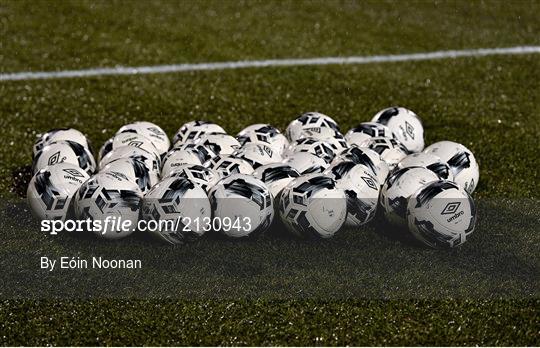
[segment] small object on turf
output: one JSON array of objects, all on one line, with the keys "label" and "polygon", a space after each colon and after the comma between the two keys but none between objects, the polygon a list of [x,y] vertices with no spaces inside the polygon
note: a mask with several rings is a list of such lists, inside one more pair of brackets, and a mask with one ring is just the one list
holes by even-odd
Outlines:
[{"label": "small object on turf", "polygon": [[378,153],[371,149],[364,147],[360,147],[352,146],[345,150],[336,156],[332,164],[337,163],[341,161],[351,161],[357,164],[361,164],[367,167],[375,174],[380,185],[382,186],[386,180],[389,173],[389,168],[388,164],[384,161]]},{"label": "small object on turf", "polygon": [[188,142],[194,142],[196,141],[205,134],[226,134],[225,130],[217,124],[201,120],[196,121],[191,121],[186,123],[179,128],[177,132],[173,138],[173,142],[174,146],[178,146]]},{"label": "small object on turf", "polygon": [[407,217],[409,229],[418,240],[431,247],[436,248],[449,248],[458,246],[464,243],[474,230],[476,221],[476,210],[474,202],[472,198],[466,190],[454,183],[447,181],[440,180],[431,183],[423,187],[417,191],[409,198],[407,208]]},{"label": "small object on turf", "polygon": [[243,159],[234,157],[231,155],[227,156],[218,156],[206,163],[206,166],[214,170],[219,174],[221,178],[227,177],[233,174],[252,174],[254,170],[250,163]]},{"label": "small object on turf", "polygon": [[398,141],[392,138],[378,137],[374,137],[369,140],[367,147],[373,150],[379,154],[383,160],[387,163],[390,170],[393,170],[402,159],[406,157],[408,153],[406,148]]},{"label": "small object on turf", "polygon": [[154,154],[157,158],[162,155],[149,139],[138,133],[124,132],[125,133],[120,133],[114,136],[105,142],[99,151],[98,161],[99,161],[110,152],[120,147],[125,146],[129,146],[138,147],[143,149]]},{"label": "small object on turf", "polygon": [[345,136],[345,139],[350,146],[365,147],[369,141],[373,137],[382,137],[393,138],[394,135],[390,129],[386,126],[382,124],[374,122],[363,122],[348,131]]},{"label": "small object on turf", "polygon": [[329,164],[322,158],[310,153],[306,152],[296,152],[284,160],[283,164],[284,163],[289,165],[295,169],[301,174],[321,173],[327,168]]},{"label": "small object on turf", "polygon": [[286,185],[296,178],[300,177],[300,173],[295,169],[289,165],[284,163],[271,163],[260,167],[255,170],[252,175],[265,183],[269,189],[274,199],[278,199],[279,194]]},{"label": "small object on turf", "polygon": [[87,172],[90,176],[95,171],[96,165],[94,158],[88,149],[79,143],[68,140],[61,140],[49,143],[39,150],[33,160],[33,172],[34,174],[44,167],[60,163],[70,163],[75,165]]},{"label": "small object on turf", "polygon": [[407,204],[409,197],[419,189],[429,183],[440,179],[437,174],[426,168],[422,167],[407,167],[395,171],[391,173],[382,187],[380,197],[380,202],[385,214],[386,219],[391,223],[398,226],[406,226],[407,222],[406,218]]},{"label": "small object on turf", "polygon": [[423,150],[424,146],[424,132],[422,123],[419,117],[415,113],[408,109],[401,107],[391,107],[380,111],[373,117],[372,121],[387,126],[392,132],[397,140],[402,143],[409,152],[419,152]]},{"label": "small object on turf", "polygon": [[[93,233],[102,238],[111,240],[123,238],[133,233],[137,226],[139,215],[139,206],[142,195],[138,185],[129,180],[127,176],[120,172],[108,171],[94,175],[81,185],[74,198],[74,205],[77,218],[81,220],[85,220],[89,219],[94,222],[92,228]],[[117,224],[120,220],[123,224]]]},{"label": "small object on turf", "polygon": [[46,145],[52,142],[59,141],[68,140],[79,144],[84,147],[91,153],[92,151],[89,140],[87,138],[83,133],[73,128],[58,128],[47,131],[46,133],[40,134],[38,136],[33,147],[33,157],[35,157],[40,150]]},{"label": "small object on turf", "polygon": [[192,241],[202,236],[209,228],[205,225],[209,224],[212,213],[209,200],[205,190],[201,187],[190,180],[179,176],[171,176],[164,179],[156,185],[146,194],[142,200],[141,211],[141,218],[147,221],[156,221],[159,228],[148,230],[149,234],[157,237],[163,241],[173,244],[180,244]]},{"label": "small object on turf", "polygon": [[470,150],[463,145],[452,141],[441,141],[428,146],[424,151],[425,153],[432,154],[440,157],[442,161],[446,162],[450,167],[454,176],[454,182],[463,187],[468,193],[472,194],[477,186],[479,179],[479,167],[474,155]]},{"label": "small object on turf", "polygon": [[275,151],[282,155],[289,145],[287,138],[275,127],[268,124],[255,124],[247,127],[240,131],[236,137],[242,146],[248,143],[263,143],[270,147]]},{"label": "small object on turf", "polygon": [[344,190],[347,200],[347,218],[346,225],[354,227],[360,226],[372,220],[375,215],[381,186],[376,177],[371,169],[361,164],[357,164],[351,161],[347,161],[334,164],[323,173],[333,178],[336,182],[336,187]]},{"label": "small object on turf", "polygon": [[146,163],[134,157],[129,157],[127,158],[119,158],[108,163],[104,167],[100,169],[100,172],[105,172],[109,171],[118,172],[125,174],[129,180],[137,184],[143,194],[159,182],[159,176],[157,171],[153,171],[149,169]]},{"label": "small object on turf", "polygon": [[139,121],[137,122],[131,123],[123,126],[118,130],[116,134],[125,133],[136,133],[141,135],[150,140],[155,147],[158,151],[159,155],[162,156],[169,150],[171,144],[169,139],[167,135],[163,129],[157,125],[151,122],[143,121]]},{"label": "small object on turf", "polygon": [[286,130],[286,134],[288,138],[291,142],[298,140],[302,135],[303,131],[308,130],[315,130],[321,128],[330,128],[339,131],[339,128],[336,122],[330,117],[321,113],[315,112],[308,112],[303,114],[289,124]]},{"label": "small object on turf", "polygon": [[448,164],[435,155],[430,153],[414,153],[409,155],[400,161],[396,167],[400,169],[408,167],[423,167],[428,169],[432,171],[439,176],[440,179],[446,180],[453,181],[454,177],[452,172]]},{"label": "small object on turf", "polygon": [[341,189],[336,187],[336,181],[328,176],[320,174],[312,174],[297,178],[287,185],[283,190],[280,197],[279,208],[280,217],[287,226],[290,231],[297,236],[302,237],[330,238],[340,229],[345,222],[347,217],[347,205],[345,192]]},{"label": "small object on turf", "polygon": [[33,214],[39,219],[54,220],[65,220],[72,199],[79,188],[89,177],[87,173],[76,165],[68,163],[58,163],[58,164],[47,166],[39,170],[31,179],[27,189],[27,200]]},{"label": "small object on turf", "polygon": [[234,238],[238,238],[258,235],[268,228],[272,222],[274,214],[274,209],[272,196],[268,188],[261,180],[257,179],[252,176],[243,174],[233,174],[217,183],[209,192],[209,196],[215,219],[219,220],[220,228],[215,228],[227,236]]},{"label": "small object on turf", "polygon": [[238,150],[233,153],[232,156],[238,158],[242,159],[248,162],[255,169],[265,164],[281,162],[282,160],[280,153],[263,143],[247,143]]},{"label": "small object on turf", "polygon": [[221,179],[218,172],[210,168],[205,167],[201,165],[193,164],[183,164],[174,168],[175,169],[171,172],[170,176],[183,177],[198,185],[206,191],[207,191],[217,183]]}]

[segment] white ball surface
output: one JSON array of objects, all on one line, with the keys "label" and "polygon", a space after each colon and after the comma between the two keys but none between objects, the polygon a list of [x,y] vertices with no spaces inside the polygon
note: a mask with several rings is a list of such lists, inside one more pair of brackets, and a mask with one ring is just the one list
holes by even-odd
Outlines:
[{"label": "white ball surface", "polygon": [[123,133],[134,133],[139,134],[150,140],[157,150],[160,156],[164,155],[169,149],[171,145],[170,141],[167,135],[163,129],[157,125],[151,122],[143,121],[139,121],[129,124],[125,125],[118,130],[116,134]]},{"label": "white ball surface", "polygon": [[46,168],[44,167],[60,163],[69,163],[77,166],[85,171],[89,174],[92,174],[96,168],[96,164],[94,158],[88,149],[80,144],[69,140],[58,141],[50,142],[38,151],[33,161],[33,172],[35,173],[41,169]]},{"label": "white ball surface", "polygon": [[400,161],[396,167],[400,169],[410,167],[423,167],[428,169],[432,171],[439,176],[440,179],[446,180],[453,181],[454,178],[453,173],[448,165],[437,156],[432,154],[426,153],[420,152],[422,153],[414,153],[409,155]]},{"label": "white ball surface", "polygon": [[424,131],[422,123],[419,117],[415,113],[408,109],[401,107],[392,107],[380,111],[373,117],[372,121],[387,126],[395,136],[398,141],[402,143],[409,152],[419,152],[423,150],[424,146]]}]

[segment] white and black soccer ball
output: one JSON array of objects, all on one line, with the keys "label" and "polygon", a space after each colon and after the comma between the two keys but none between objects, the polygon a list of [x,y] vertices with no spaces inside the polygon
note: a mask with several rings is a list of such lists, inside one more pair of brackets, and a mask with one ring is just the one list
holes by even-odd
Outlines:
[{"label": "white and black soccer ball", "polygon": [[348,148],[349,146],[344,137],[339,131],[329,128],[323,128],[325,127],[311,130],[307,130],[303,131],[300,138],[308,138],[323,141],[330,145],[335,153],[339,153]]},{"label": "white and black soccer ball", "polygon": [[141,218],[147,221],[154,221],[154,225],[151,229],[147,229],[150,234],[163,241],[173,244],[181,244],[192,241],[202,236],[209,228],[212,214],[209,200],[205,190],[198,185],[183,177],[176,176],[172,176],[164,179],[150,190],[143,198],[141,208]]},{"label": "white and black soccer ball", "polygon": [[392,132],[400,143],[402,143],[409,152],[421,152],[424,148],[424,131],[422,123],[419,117],[415,113],[408,109],[401,107],[392,107],[380,111],[373,117],[372,122],[380,123],[388,127]]},{"label": "white and black soccer ball", "polygon": [[280,217],[292,233],[298,236],[303,237],[331,238],[342,227],[346,220],[347,216],[347,204],[345,192],[341,189],[336,187],[336,183],[334,179],[328,176],[320,174],[312,174],[297,178],[287,185],[283,190],[280,197],[279,208]]},{"label": "white and black soccer ball", "polygon": [[381,205],[384,211],[386,219],[391,223],[398,226],[406,226],[407,222],[406,213],[408,199],[420,188],[431,182],[438,181],[439,177],[435,173],[428,169],[423,167],[408,167],[399,169],[390,174],[388,178],[382,187],[380,198]]},{"label": "white and black soccer ball", "polygon": [[391,130],[386,126],[382,124],[374,122],[364,122],[349,130],[345,135],[345,139],[350,146],[365,147],[368,143],[371,138],[376,137],[382,137],[393,138],[394,136]]},{"label": "white and black soccer ball", "polygon": [[207,162],[206,166],[214,170],[218,173],[221,178],[227,177],[233,174],[252,174],[254,170],[251,164],[247,161],[241,158],[237,158],[230,155],[228,156],[218,156]]},{"label": "white and black soccer ball", "polygon": [[307,174],[318,173],[322,173],[329,165],[324,159],[308,152],[297,152],[294,153],[284,160],[283,164],[284,163],[292,167],[298,171],[301,175]]},{"label": "white and black soccer ball", "polygon": [[172,174],[180,167],[187,164],[192,165],[202,165],[214,156],[206,156],[205,153],[209,151],[203,147],[199,147],[194,144],[186,144],[179,147],[171,149],[164,157],[162,162],[161,171],[161,176],[164,177],[170,176]]},{"label": "white and black soccer ball", "polygon": [[137,184],[143,194],[150,190],[159,180],[158,172],[150,170],[144,162],[136,158],[129,157],[127,158],[119,158],[108,163],[104,167],[100,169],[100,172],[105,172],[109,171],[118,172],[125,174],[129,180]]},{"label": "white and black soccer ball", "polygon": [[443,161],[437,156],[433,154],[429,153],[414,153],[409,155],[400,161],[396,167],[400,169],[410,167],[423,167],[428,169],[432,171],[440,177],[438,178],[445,180],[454,181],[454,176],[452,171],[447,163]]},{"label": "white and black soccer ball", "polygon": [[54,220],[65,220],[73,197],[79,188],[89,177],[87,173],[76,165],[65,163],[60,163],[40,169],[32,178],[27,189],[27,200],[33,214],[39,219]]},{"label": "white and black soccer ball", "polygon": [[336,153],[331,145],[325,141],[315,139],[311,138],[302,138],[297,140],[291,144],[288,151],[288,155],[291,155],[297,152],[307,152],[317,156],[324,159],[329,164],[334,158]]},{"label": "white and black soccer ball", "polygon": [[39,134],[34,144],[33,149],[33,157],[35,157],[40,150],[46,145],[52,142],[59,141],[63,141],[68,140],[79,144],[86,148],[91,153],[92,151],[89,140],[84,134],[77,130],[73,128],[56,128],[58,129],[53,129],[43,134]]},{"label": "white and black soccer ball", "polygon": [[381,186],[385,182],[390,170],[388,165],[381,157],[378,153],[373,150],[368,148],[352,146],[345,150],[336,156],[332,164],[334,164],[343,161],[351,161],[357,164],[363,165],[369,168],[376,176],[378,182]]},{"label": "white and black soccer ball", "polygon": [[[99,173],[91,177],[81,185],[75,196],[74,201],[75,212],[78,219],[83,220],[99,221],[99,223],[94,222],[93,231],[96,235],[102,238],[111,240],[124,238],[136,231],[139,215],[140,202],[143,196],[138,185],[132,182],[124,173],[109,171],[107,172]],[[119,220],[127,225],[129,220],[129,228],[112,223]]]},{"label": "white and black soccer ball", "polygon": [[100,160],[99,167],[104,168],[107,164],[115,160],[122,158],[133,158],[143,162],[151,172],[158,174],[161,166],[161,162],[160,157],[158,157],[153,153],[147,151],[142,148],[138,147],[130,146],[124,146],[115,149],[111,151]]},{"label": "white and black soccer ball", "polygon": [[156,157],[160,157],[161,155],[160,151],[156,148],[150,140],[140,134],[136,133],[128,132],[118,134],[106,141],[99,151],[99,155],[98,159],[100,160],[104,157],[110,152],[120,147],[125,146],[139,147],[149,152],[154,154]]},{"label": "white and black soccer ball", "polygon": [[197,141],[199,138],[206,134],[218,133],[219,134],[226,134],[226,131],[220,126],[214,123],[201,120],[196,121],[191,121],[186,123],[179,128],[177,132],[173,138],[173,144],[176,146],[186,143],[193,142]]},{"label": "white and black soccer ball", "polygon": [[440,180],[431,183],[423,187],[410,197],[407,207],[407,217],[409,229],[418,240],[427,245],[434,248],[450,248],[458,246],[464,243],[474,230],[476,222],[476,211],[475,204],[472,198],[466,190],[454,183]]},{"label": "white and black soccer ball", "polygon": [[392,138],[378,137],[374,137],[369,140],[367,147],[373,150],[378,153],[381,157],[388,165],[390,170],[393,170],[402,159],[406,157],[408,153],[406,148],[398,141]]},{"label": "white and black soccer ball", "polygon": [[374,174],[371,169],[361,164],[357,164],[351,161],[339,162],[326,169],[325,174],[333,178],[336,182],[336,187],[344,190],[347,200],[347,225],[353,227],[358,227],[372,220],[375,216],[381,187]]},{"label": "white and black soccer ball", "polygon": [[220,155],[229,155],[239,149],[241,145],[236,138],[230,135],[226,134],[221,134],[210,133],[201,136],[196,142],[197,145],[201,145],[212,150],[215,154]]},{"label": "white and black soccer ball", "polygon": [[33,161],[33,174],[46,167],[60,163],[68,163],[76,165],[90,175],[96,170],[96,164],[93,156],[88,149],[79,143],[68,140],[61,140],[48,143],[37,152]]},{"label": "white and black soccer ball", "polygon": [[282,160],[280,153],[263,143],[247,143],[235,152],[231,156],[242,159],[246,161],[255,169],[265,164],[281,162]]},{"label": "white and black soccer ball", "polygon": [[243,146],[248,143],[263,143],[265,144],[281,155],[283,155],[285,151],[288,147],[289,143],[286,137],[275,127],[268,124],[255,124],[247,127],[238,133],[237,138],[240,144]]},{"label": "white and black soccer ball", "polygon": [[426,153],[435,155],[448,164],[454,176],[454,182],[463,187],[468,193],[472,194],[477,186],[479,179],[479,167],[474,155],[470,150],[463,145],[450,141],[440,141],[427,147],[424,151]]},{"label": "white and black soccer ball", "polygon": [[[255,236],[261,233],[271,225],[274,214],[273,198],[269,190],[262,181],[249,175],[241,174],[234,174],[218,182],[208,193],[214,215],[214,219],[221,222],[220,232],[232,238],[238,238],[250,236]],[[226,227],[227,221],[232,222],[232,226]],[[233,225],[238,222],[236,226]]]},{"label": "white and black soccer ball", "polygon": [[315,112],[308,112],[303,114],[289,124],[286,130],[286,134],[288,138],[291,142],[295,141],[301,138],[303,132],[307,130],[311,130],[315,131],[321,128],[330,128],[339,131],[339,127],[336,121],[330,117],[321,113]]},{"label": "white and black soccer ball", "polygon": [[155,124],[151,122],[143,121],[140,121],[122,126],[117,132],[117,134],[124,133],[135,133],[143,136],[147,139],[153,144],[158,151],[159,155],[162,156],[168,151],[171,145],[170,141],[166,133],[162,128]]},{"label": "white and black soccer ball", "polygon": [[300,173],[295,169],[289,165],[284,163],[272,163],[270,164],[264,165],[256,169],[252,174],[255,177],[259,179],[265,183],[270,191],[274,199],[278,199],[280,193],[284,187],[288,185],[291,181],[300,176]]},{"label": "white and black soccer ball", "polygon": [[205,167],[201,165],[193,164],[184,164],[175,168],[171,175],[172,176],[185,178],[196,184],[202,188],[207,191],[217,183],[221,178],[218,172],[210,168]]}]

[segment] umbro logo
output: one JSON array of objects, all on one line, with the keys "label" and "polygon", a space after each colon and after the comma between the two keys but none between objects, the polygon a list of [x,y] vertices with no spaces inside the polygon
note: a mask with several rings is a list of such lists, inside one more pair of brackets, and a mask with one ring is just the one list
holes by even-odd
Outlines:
[{"label": "umbro logo", "polygon": [[377,185],[372,178],[365,176],[366,177],[361,177],[368,186],[369,187],[372,189],[377,190]]},{"label": "umbro logo", "polygon": [[444,215],[453,214],[457,211],[461,204],[461,202],[451,202],[447,204],[441,213],[441,215]]},{"label": "umbro logo", "polygon": [[408,135],[414,140],[415,136],[414,135],[414,128],[411,124],[406,121],[405,122],[405,128]]},{"label": "umbro logo", "polygon": [[154,127],[151,127],[147,128],[148,130],[156,135],[162,135],[162,133],[158,128]]},{"label": "umbro logo", "polygon": [[69,169],[63,169],[63,171],[70,175],[74,177],[84,177],[84,175],[78,171],[77,170],[68,168]]},{"label": "umbro logo", "polygon": [[66,158],[67,157],[60,158],[60,151],[57,152],[53,154],[53,155],[49,157],[48,161],[48,165],[53,165],[58,163],[62,163]]},{"label": "umbro logo", "polygon": [[143,142],[141,141],[132,141],[127,144],[129,146],[137,147],[140,148],[142,146]]}]

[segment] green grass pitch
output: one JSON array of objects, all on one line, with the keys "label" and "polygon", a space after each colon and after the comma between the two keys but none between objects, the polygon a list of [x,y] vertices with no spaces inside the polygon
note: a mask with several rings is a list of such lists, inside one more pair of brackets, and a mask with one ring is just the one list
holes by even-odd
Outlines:
[{"label": "green grass pitch", "polygon": [[[0,341],[5,345],[216,345],[372,345],[539,345],[539,213],[540,62],[538,54],[360,65],[265,68],[134,76],[0,82],[0,217],[2,281],[0,288]],[[267,122],[284,129],[290,120],[302,112],[316,110],[335,117],[344,131],[372,117],[379,109],[398,104],[414,110],[424,121],[427,144],[446,139],[463,143],[475,153],[480,165],[480,183],[474,195],[479,207],[479,226],[468,243],[453,251],[432,251],[395,238],[395,232],[374,224],[359,230],[348,230],[326,242],[306,242],[269,234],[258,241],[234,242],[210,237],[176,249],[136,237],[113,244],[62,235],[55,238],[41,234],[25,205],[21,191],[36,134],[57,127],[73,127],[87,133],[96,149],[124,123],[145,119],[161,125],[171,137],[182,123],[201,118],[219,123],[232,135],[251,123]],[[158,2],[41,2],[0,0],[0,73],[104,67],[267,59],[414,53],[441,50],[540,44],[539,2],[357,2],[351,1],[309,2]],[[119,289],[119,297],[85,299],[62,273],[46,274],[37,270],[40,255],[141,257],[152,277],[140,277],[141,272],[88,272],[84,285],[104,283],[107,290],[130,283],[132,287]],[[73,294],[70,299],[24,299],[25,289],[38,286],[43,279]]]}]

